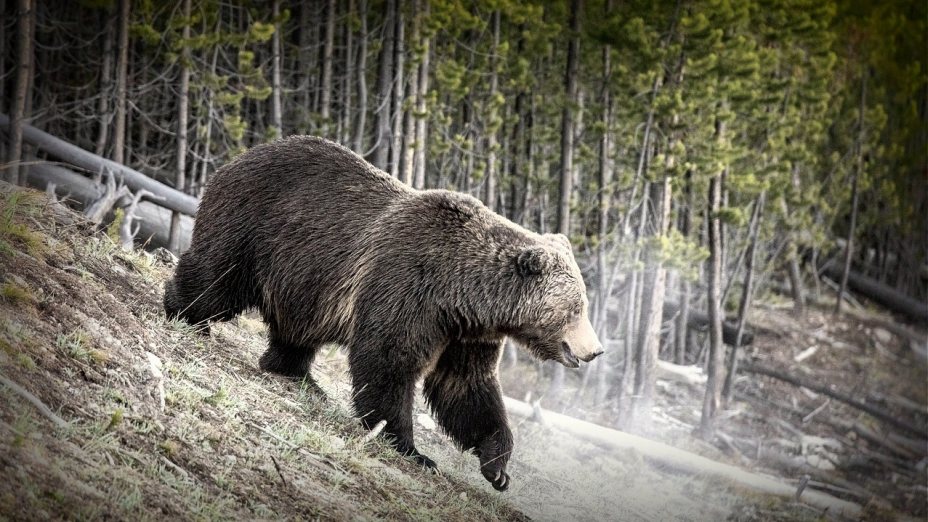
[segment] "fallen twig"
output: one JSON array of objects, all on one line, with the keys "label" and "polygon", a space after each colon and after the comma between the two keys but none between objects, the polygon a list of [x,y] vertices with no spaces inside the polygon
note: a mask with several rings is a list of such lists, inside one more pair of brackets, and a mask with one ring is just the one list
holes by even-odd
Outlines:
[{"label": "fallen twig", "polygon": [[366,443],[372,440],[378,436],[386,426],[387,422],[386,420],[381,420],[366,434],[362,437],[361,442]]},{"label": "fallen twig", "polygon": [[285,487],[289,485],[283,473],[279,464],[272,454],[270,457],[279,476],[280,476],[281,480]]},{"label": "fallen twig", "polygon": [[28,401],[43,415],[59,428],[63,428],[67,426],[67,422],[57,415],[38,398],[15,382],[0,374],[0,383],[6,386],[12,391]]}]

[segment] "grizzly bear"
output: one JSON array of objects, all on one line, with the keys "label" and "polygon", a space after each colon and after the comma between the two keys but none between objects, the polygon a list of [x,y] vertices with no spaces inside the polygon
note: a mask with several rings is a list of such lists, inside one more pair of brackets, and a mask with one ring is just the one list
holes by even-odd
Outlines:
[{"label": "grizzly bear", "polygon": [[206,327],[208,321],[225,321],[254,306],[267,324],[269,345],[259,364],[263,370],[307,380],[315,352],[326,342],[347,347],[355,412],[368,430],[385,419],[384,431],[398,451],[433,469],[436,463],[416,450],[413,439],[412,407],[417,380],[424,379],[424,396],[439,425],[462,450],[471,450],[479,457],[482,475],[499,491],[510,485],[506,470],[513,444],[497,374],[504,338],[510,337],[536,357],[575,368],[603,352],[588,318],[588,303],[583,280],[566,236],[533,233],[492,212],[474,197],[444,190],[415,190],[379,170],[345,147],[317,137],[295,136],[252,148],[214,173],[200,202],[190,249],[180,258],[174,278],[165,285],[164,306],[167,315]]}]

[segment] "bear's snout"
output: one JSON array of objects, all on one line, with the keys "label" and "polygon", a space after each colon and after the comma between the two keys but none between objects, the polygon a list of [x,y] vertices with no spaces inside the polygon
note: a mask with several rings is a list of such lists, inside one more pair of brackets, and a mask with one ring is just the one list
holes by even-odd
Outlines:
[{"label": "bear's snout", "polygon": [[590,354],[589,358],[585,359],[585,362],[589,362],[593,360],[604,353],[604,351],[601,345],[600,345]]},{"label": "bear's snout", "polygon": [[589,362],[596,358],[604,352],[603,347],[591,323],[587,317],[581,315],[573,324],[569,325],[567,329],[564,333],[563,343],[564,361],[565,366],[574,368],[578,367],[580,361]]}]

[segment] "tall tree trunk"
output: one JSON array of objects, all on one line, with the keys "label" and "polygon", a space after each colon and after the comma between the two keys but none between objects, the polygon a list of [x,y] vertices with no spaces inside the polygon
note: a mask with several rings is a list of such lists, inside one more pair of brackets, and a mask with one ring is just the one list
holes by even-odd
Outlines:
[{"label": "tall tree trunk", "polygon": [[274,0],[272,3],[272,15],[275,22],[275,28],[272,38],[272,66],[271,125],[275,132],[275,136],[280,137],[283,135],[282,123],[282,107],[281,103],[282,89],[281,73],[282,53],[281,36],[282,26],[278,21],[280,14],[280,0]]},{"label": "tall tree trunk", "polygon": [[403,10],[399,4],[394,13],[395,27],[394,58],[394,74],[392,98],[393,112],[391,118],[392,129],[391,134],[392,140],[390,158],[390,173],[394,178],[399,178],[402,159],[403,138],[402,134],[403,122],[403,105],[405,98],[405,83],[404,79],[405,57],[405,23]]},{"label": "tall tree trunk", "polygon": [[336,7],[336,0],[328,0],[326,10],[326,18],[323,51],[323,57],[320,100],[320,115],[323,122],[324,129],[324,134],[328,136],[331,132],[330,126],[333,77],[333,63]]},{"label": "tall tree trunk", "polygon": [[[175,190],[184,191],[186,183],[186,164],[188,129],[188,104],[190,71],[189,66],[191,58],[189,45],[190,33],[191,0],[184,0],[183,4],[184,16],[184,25],[182,31],[183,46],[181,51],[180,64],[179,92],[177,106],[177,120]],[[181,214],[176,211],[172,213],[169,237],[169,249],[174,252],[180,252],[181,246]],[[275,0],[274,5],[276,11],[279,1]]]},{"label": "tall tree trunk", "polygon": [[763,214],[766,196],[766,192],[761,192],[756,201],[749,228],[749,243],[745,257],[745,273],[742,292],[739,307],[735,338],[735,342],[729,353],[726,376],[723,389],[723,404],[727,405],[732,397],[734,380],[737,374],[738,354],[741,344],[747,317],[750,309],[754,286],[754,270],[756,246]]},{"label": "tall tree trunk", "polygon": [[[600,141],[598,197],[597,256],[597,301],[596,326],[602,340],[605,336],[603,331],[606,321],[607,288],[609,284],[607,272],[607,256],[606,239],[608,231],[608,220],[611,197],[609,186],[612,178],[611,137],[611,126],[612,102],[610,90],[611,72],[611,46],[605,45],[602,51],[603,77],[602,98],[602,133]],[[608,0],[606,9],[608,14],[612,1]]]},{"label": "tall tree trunk", "polygon": [[496,10],[491,15],[492,46],[490,60],[489,110],[487,117],[486,133],[487,137],[487,165],[484,202],[489,210],[497,211],[497,178],[498,144],[497,137],[499,117],[495,99],[498,93],[499,56],[497,56],[500,38],[500,11]]},{"label": "tall tree trunk", "polygon": [[[688,324],[691,294],[691,283],[686,277],[680,277],[680,307],[674,331],[675,337],[675,349],[674,362],[679,365],[686,365],[686,355],[689,350],[689,340],[690,340]],[[683,236],[689,238],[692,226],[692,214],[695,203],[693,194],[692,179],[692,172],[688,170],[684,177],[684,183],[685,201],[680,212],[681,225],[680,229]]]},{"label": "tall tree trunk", "polygon": [[126,139],[126,127],[128,67],[129,37],[129,23],[131,0],[119,0],[119,37],[116,80],[116,108],[114,130],[112,160],[121,164],[125,163]]},{"label": "tall tree trunk", "polygon": [[861,89],[858,119],[858,134],[856,146],[856,164],[852,182],[851,209],[849,225],[845,248],[842,274],[834,311],[838,315],[841,311],[842,303],[847,286],[848,276],[850,271],[853,252],[853,242],[856,228],[859,194],[859,181],[864,171],[864,157],[863,150],[866,137],[865,119],[868,72],[864,66],[861,81]]},{"label": "tall tree trunk", "polygon": [[[404,114],[404,127],[402,145],[402,156],[401,179],[409,186],[413,186],[415,153],[417,145],[416,138],[416,125],[415,106],[418,100],[418,93],[419,83],[418,78],[419,68],[418,64],[410,68],[409,87],[409,92],[404,105],[409,107]],[[411,15],[411,32],[409,40],[411,49],[416,50],[420,43],[419,28],[421,17],[421,12],[420,0],[413,0]]]},{"label": "tall tree trunk", "polygon": [[571,0],[570,30],[572,34],[569,42],[565,78],[566,101],[562,113],[561,140],[561,156],[558,209],[557,216],[557,228],[558,232],[566,235],[570,235],[570,207],[573,185],[573,161],[575,128],[574,113],[574,106],[577,102],[578,88],[578,77],[580,36],[583,0]]},{"label": "tall tree trunk", "polygon": [[305,119],[304,126],[309,122],[309,117],[312,110],[312,98],[314,81],[312,79],[317,77],[314,70],[315,66],[312,54],[310,50],[314,40],[313,33],[316,25],[310,16],[313,0],[302,0],[300,7],[299,34],[299,62],[301,75],[304,79],[300,84],[303,95],[302,99],[303,115]]},{"label": "tall tree trunk", "polygon": [[[415,154],[413,186],[418,189],[425,189],[426,177],[425,177],[428,129],[427,100],[429,84],[431,47],[430,46],[430,37],[424,36],[421,44],[422,60],[419,66],[416,111],[416,126],[415,141],[416,145]],[[430,0],[423,0],[422,13],[422,27],[429,16],[430,8]]]},{"label": "tall tree trunk", "polygon": [[[656,375],[656,366],[660,344],[660,333],[662,321],[666,271],[657,256],[647,262],[652,266],[644,273],[645,281],[638,341],[636,349],[635,396],[633,411],[634,426],[640,427],[650,422],[650,411],[653,400]],[[669,221],[672,192],[671,178],[665,175],[662,183],[652,183],[651,188],[651,200],[655,206],[653,218],[653,237],[660,238],[665,235]]]},{"label": "tall tree trunk", "polygon": [[[578,69],[581,23],[583,4],[583,0],[571,0],[571,7],[570,24],[571,36],[568,48],[565,78],[565,85],[567,98],[562,112],[561,145],[561,160],[560,185],[557,216],[557,232],[569,236],[570,232],[570,206],[572,194],[574,169],[573,165],[574,141],[575,133],[574,106],[577,102],[578,86]],[[549,395],[556,396],[563,386],[565,371],[563,365],[558,365],[555,369],[553,378],[549,391]]]},{"label": "tall tree trunk", "polygon": [[17,52],[16,77],[9,131],[9,147],[7,161],[9,165],[6,171],[6,180],[10,183],[18,183],[20,178],[20,163],[22,159],[23,145],[22,130],[26,113],[26,100],[29,94],[29,83],[30,71],[34,65],[33,51],[34,47],[34,36],[32,32],[33,23],[31,19],[35,16],[35,7],[34,0],[18,0]]},{"label": "tall tree trunk", "polygon": [[355,81],[354,44],[354,35],[350,18],[355,12],[355,4],[354,0],[349,0],[346,7],[346,13],[348,20],[344,23],[345,53],[345,83],[343,91],[343,106],[342,121],[343,131],[341,139],[341,143],[347,146],[350,146],[353,103],[353,90]]},{"label": "tall tree trunk", "polygon": [[[721,255],[720,220],[718,215],[721,199],[721,171],[710,180],[707,214],[708,238],[710,255],[708,261],[708,293],[709,339],[709,356],[706,388],[700,425],[700,431],[703,437],[707,438],[711,436],[714,430],[714,419],[720,403],[722,373],[725,353],[722,339],[723,311],[720,299],[721,289]],[[724,142],[725,122],[720,120],[717,124],[717,135],[719,142]]]},{"label": "tall tree trunk", "polygon": [[[594,318],[594,326],[600,340],[604,342],[607,338],[608,312],[607,305],[612,283],[608,274],[607,243],[609,209],[612,196],[610,189],[613,168],[611,135],[612,131],[611,64],[611,46],[604,45],[602,51],[602,66],[603,70],[601,98],[602,112],[602,134],[600,138],[598,197],[597,249],[596,253],[597,269],[596,308]],[[610,356],[608,352],[601,356],[595,366],[596,376],[594,402],[599,405],[605,395]],[[606,0],[603,14],[608,19],[612,10],[612,0]]]},{"label": "tall tree trunk", "polygon": [[384,14],[383,43],[381,48],[378,69],[379,97],[377,108],[375,112],[377,116],[375,149],[373,155],[373,162],[375,166],[385,171],[389,171],[388,159],[391,142],[391,96],[394,77],[393,59],[394,55],[393,47],[395,30],[394,21],[396,6],[396,0],[386,0],[384,7]]},{"label": "tall tree trunk", "polygon": [[108,134],[110,119],[108,112],[109,100],[111,96],[113,52],[115,44],[115,17],[108,9],[105,15],[106,23],[100,81],[100,90],[97,110],[99,123],[97,135],[95,142],[95,155],[104,156]]},{"label": "tall tree trunk", "polygon": [[355,152],[359,154],[364,154],[364,135],[365,131],[368,100],[366,67],[367,61],[367,44],[368,40],[367,27],[367,0],[359,0],[359,10],[360,26],[357,75],[358,81],[358,99],[357,118],[355,124],[354,134],[352,140],[352,147]]}]

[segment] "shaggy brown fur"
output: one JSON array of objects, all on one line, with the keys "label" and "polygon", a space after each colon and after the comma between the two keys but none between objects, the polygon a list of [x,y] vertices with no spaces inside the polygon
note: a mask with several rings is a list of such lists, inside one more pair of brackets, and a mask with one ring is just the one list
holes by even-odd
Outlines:
[{"label": "shaggy brown fur", "polygon": [[504,337],[510,335],[537,357],[576,367],[578,357],[587,361],[602,351],[589,323],[584,283],[565,237],[534,234],[493,213],[471,196],[442,190],[415,191],[377,169],[346,148],[319,138],[298,136],[255,147],[218,171],[211,181],[200,204],[190,250],[181,257],[173,280],[166,284],[164,303],[166,313],[194,324],[228,320],[251,306],[260,310],[269,328],[269,346],[259,363],[264,370],[307,379],[313,356],[323,343],[336,342],[348,347],[356,413],[368,429],[385,418],[385,430],[399,451],[432,468],[435,464],[414,447],[411,413],[415,381],[424,377],[426,398],[439,424],[462,449],[471,449],[480,457],[482,474],[499,490],[508,487],[507,464],[512,445],[496,371]]}]

